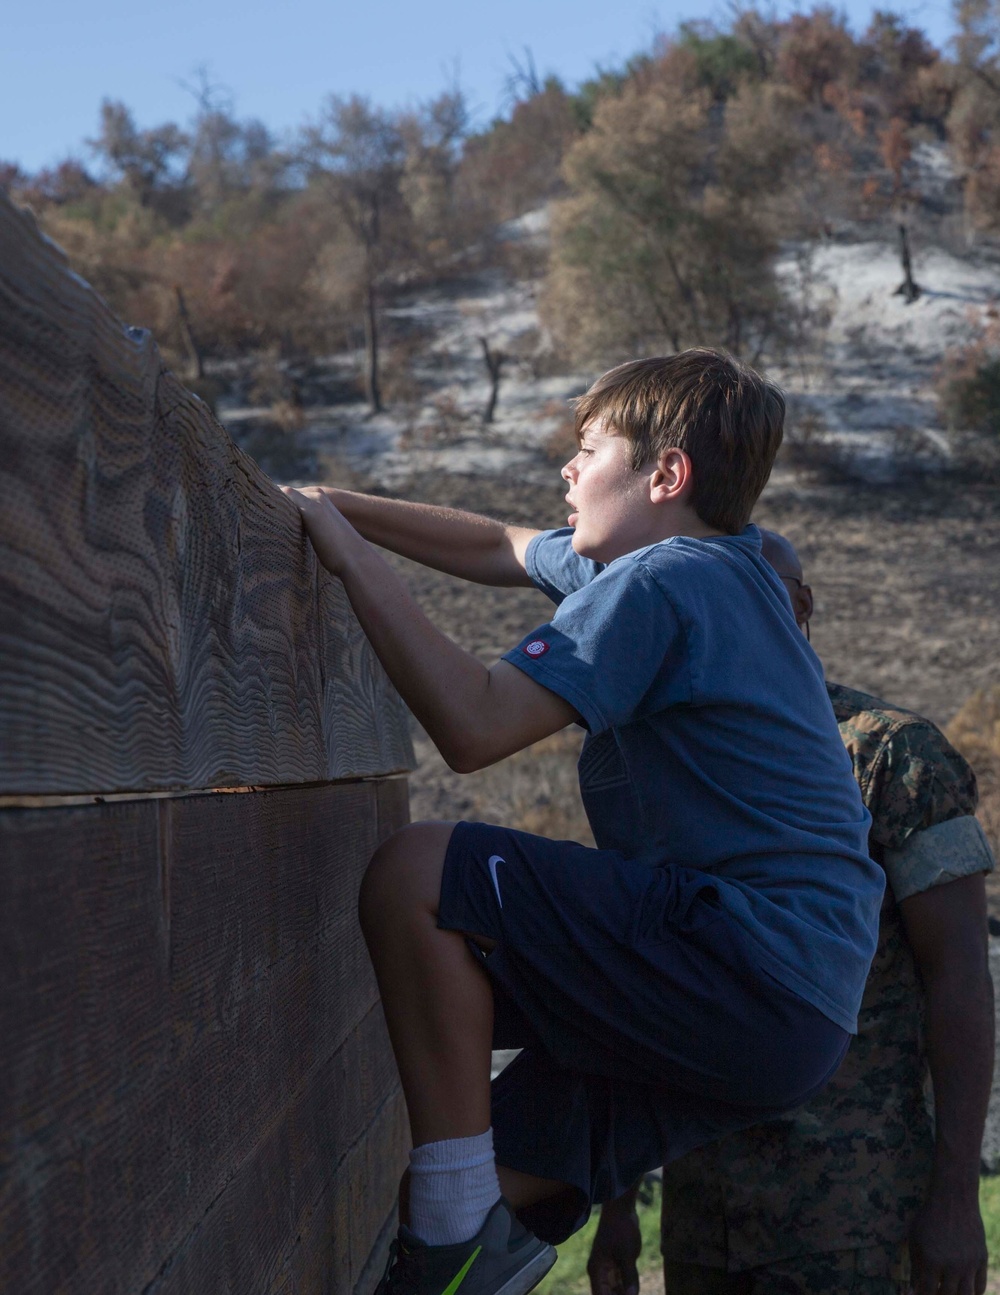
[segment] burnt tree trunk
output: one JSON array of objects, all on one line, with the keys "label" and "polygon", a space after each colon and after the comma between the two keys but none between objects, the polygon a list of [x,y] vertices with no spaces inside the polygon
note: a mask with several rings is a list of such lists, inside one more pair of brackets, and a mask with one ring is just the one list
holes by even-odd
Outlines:
[{"label": "burnt tree trunk", "polygon": [[377,311],[377,294],[374,274],[370,266],[366,281],[365,313],[365,394],[372,414],[380,413],[383,407],[381,396],[379,370],[379,341]]},{"label": "burnt tree trunk", "polygon": [[894,295],[903,295],[908,303],[912,303],[920,296],[921,290],[913,277],[907,227],[901,223],[898,227],[900,239],[900,250],[904,279],[895,291]]},{"label": "burnt tree trunk", "polygon": [[508,358],[505,353],[499,350],[491,350],[485,336],[479,339],[491,384],[490,394],[483,418],[484,426],[493,423],[498,396],[503,366]]}]

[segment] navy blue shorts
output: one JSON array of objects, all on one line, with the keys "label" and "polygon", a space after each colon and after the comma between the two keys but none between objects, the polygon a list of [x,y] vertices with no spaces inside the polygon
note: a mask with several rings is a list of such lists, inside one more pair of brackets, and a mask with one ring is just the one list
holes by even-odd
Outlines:
[{"label": "navy blue shorts", "polygon": [[494,1047],[525,1049],[492,1084],[492,1115],[498,1164],[569,1184],[573,1190],[521,1215],[538,1235],[556,1244],[582,1225],[593,1203],[617,1198],[644,1173],[692,1149],[801,1105],[831,1078],[847,1050],[849,1034],[757,966],[747,938],[722,908],[709,873],[673,866],[653,868],[611,852],[480,823],[458,823],[447,850],[439,905],[439,926],[496,941],[496,949],[480,958],[494,988]]}]

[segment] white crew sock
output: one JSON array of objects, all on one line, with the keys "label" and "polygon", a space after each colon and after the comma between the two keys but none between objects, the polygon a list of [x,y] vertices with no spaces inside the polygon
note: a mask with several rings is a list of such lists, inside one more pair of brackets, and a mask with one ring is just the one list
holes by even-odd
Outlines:
[{"label": "white crew sock", "polygon": [[467,1241],[479,1232],[489,1212],[501,1196],[494,1159],[492,1127],[483,1134],[425,1144],[413,1149],[410,1154],[410,1230],[429,1245],[447,1245]]}]

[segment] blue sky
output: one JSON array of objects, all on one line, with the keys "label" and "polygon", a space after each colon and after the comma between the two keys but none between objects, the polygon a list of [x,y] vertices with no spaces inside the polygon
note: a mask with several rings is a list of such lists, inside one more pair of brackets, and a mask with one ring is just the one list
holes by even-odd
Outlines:
[{"label": "blue sky", "polygon": [[[103,97],[124,100],[141,127],[190,118],[194,99],[178,82],[192,80],[198,65],[208,66],[212,81],[231,91],[239,117],[258,117],[280,136],[316,113],[327,93],[361,93],[386,106],[401,106],[435,94],[457,75],[483,125],[500,110],[511,58],[530,48],[540,73],[554,72],[572,85],[591,74],[596,66],[617,63],[687,18],[727,13],[687,0],[504,0],[492,5],[479,0],[284,0],[178,0],[148,7],[123,0],[49,0],[44,4],[5,0],[0,41],[0,158],[33,171],[72,155],[87,160],[86,138],[94,133]],[[913,0],[899,9],[941,45],[952,31],[947,0]],[[844,6],[854,27],[863,28],[874,5],[852,0]]]}]

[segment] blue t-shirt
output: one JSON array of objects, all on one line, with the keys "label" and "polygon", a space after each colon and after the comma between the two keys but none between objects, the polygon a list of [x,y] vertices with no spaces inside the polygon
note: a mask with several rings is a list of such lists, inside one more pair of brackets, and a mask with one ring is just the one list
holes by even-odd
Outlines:
[{"label": "blue t-shirt", "polygon": [[601,565],[576,554],[570,528],[540,533],[529,545],[525,566],[533,582],[559,606],[553,618],[504,657],[574,707],[589,731],[578,763],[581,793],[597,845],[655,865],[676,864],[711,872],[723,908],[740,925],[759,954],[759,966],[852,1033],[874,949],[885,876],[866,851],[870,823],[826,692],[821,664],[795,623],[783,584],[762,555],[758,528],[749,525],[740,535],[697,539],[677,536]]}]

